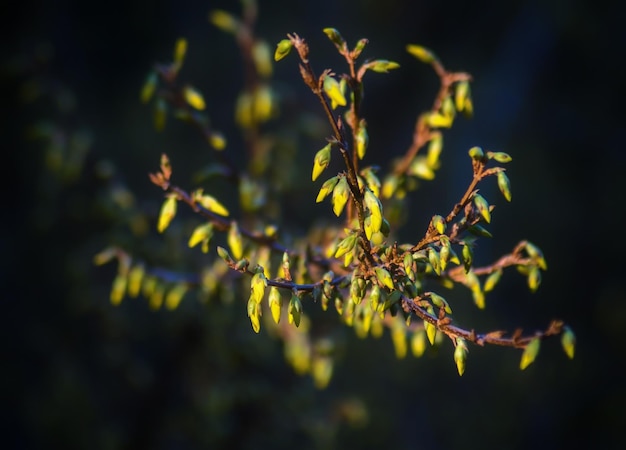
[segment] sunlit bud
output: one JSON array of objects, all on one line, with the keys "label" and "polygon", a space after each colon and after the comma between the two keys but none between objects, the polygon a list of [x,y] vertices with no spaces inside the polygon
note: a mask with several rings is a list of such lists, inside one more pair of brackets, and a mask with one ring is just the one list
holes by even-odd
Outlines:
[{"label": "sunlit bud", "polygon": [[311,373],[315,387],[318,389],[322,389],[326,388],[330,381],[332,377],[333,369],[333,362],[332,358],[328,357],[324,357],[316,356],[312,362]]},{"label": "sunlit bud", "polygon": [[260,305],[255,302],[252,298],[250,298],[247,305],[247,309],[248,315],[250,319],[252,327],[255,333],[259,333],[260,329],[260,319],[261,309]]},{"label": "sunlit bud", "polygon": [[465,105],[465,101],[468,96],[470,88],[469,81],[462,81],[457,83],[455,87],[455,97],[454,101],[456,109],[460,112],[464,110]]},{"label": "sunlit bud", "polygon": [[120,304],[125,294],[127,286],[127,277],[119,273],[114,279],[111,290],[110,295],[110,300],[112,304],[116,306]]},{"label": "sunlit bud", "polygon": [[465,117],[470,118],[473,116],[473,112],[474,110],[473,106],[473,102],[470,96],[468,96],[465,100],[462,112]]},{"label": "sunlit bud", "polygon": [[209,15],[209,21],[214,25],[224,31],[233,33],[237,31],[239,24],[238,20],[234,16],[227,12],[222,10],[212,10]]},{"label": "sunlit bud", "polygon": [[530,242],[526,242],[525,247],[528,254],[538,265],[542,270],[547,270],[547,264],[545,260],[544,256],[541,250],[536,246]]},{"label": "sunlit bud", "polygon": [[465,272],[468,273],[472,265],[473,261],[473,252],[471,248],[468,244],[463,245],[462,254],[464,264]]},{"label": "sunlit bud", "polygon": [[149,305],[150,309],[155,310],[160,309],[163,303],[165,293],[164,286],[160,285],[161,284],[156,284],[150,296],[149,301]]},{"label": "sunlit bud", "polygon": [[507,163],[511,161],[512,161],[512,157],[508,154],[504,152],[495,152],[487,151],[486,155],[488,159],[493,159],[498,162],[501,163]]},{"label": "sunlit bud", "polygon": [[442,247],[440,248],[439,255],[440,270],[444,272],[446,268],[450,257],[450,253],[451,249],[450,245],[449,240],[446,239],[445,242],[442,238],[441,243],[442,241]]},{"label": "sunlit bud", "polygon": [[220,246],[217,247],[217,252],[220,257],[228,264],[234,264],[234,263],[231,257],[226,249]]},{"label": "sunlit bud", "polygon": [[523,370],[529,366],[536,358],[539,352],[540,348],[540,339],[537,337],[531,339],[524,349],[522,355],[520,362],[520,369]]},{"label": "sunlit bud", "polygon": [[563,329],[563,333],[561,337],[561,342],[563,349],[568,357],[572,360],[574,358],[576,338],[573,332],[570,327],[566,326]]},{"label": "sunlit bud", "polygon": [[152,97],[156,89],[157,84],[158,80],[158,76],[156,72],[151,71],[148,75],[144,84],[142,88],[140,98],[143,103],[147,103]]},{"label": "sunlit bud", "polygon": [[330,28],[324,28],[323,31],[331,41],[332,42],[334,43],[336,47],[340,50],[345,46],[346,42],[345,40],[337,29],[328,27]]},{"label": "sunlit bud", "polygon": [[363,49],[364,49],[368,42],[368,40],[364,38],[361,38],[357,43],[352,51],[353,58],[357,58],[361,53]]},{"label": "sunlit bud", "polygon": [[425,331],[421,329],[412,334],[411,340],[410,345],[411,343],[411,350],[412,354],[416,357],[421,357],[424,353],[426,349],[426,339],[427,339]]},{"label": "sunlit bud", "polygon": [[534,292],[538,289],[541,282],[541,272],[537,266],[534,266],[529,269],[527,280],[530,291]]},{"label": "sunlit bud", "polygon": [[288,307],[288,320],[290,324],[294,324],[298,328],[301,320],[302,309],[302,305],[300,300],[298,296],[294,294],[292,294]]},{"label": "sunlit bud", "polygon": [[281,60],[289,54],[293,46],[292,42],[288,39],[282,39],[277,45],[274,55],[274,60],[277,61]]},{"label": "sunlit bud", "polygon": [[383,198],[391,198],[397,190],[400,180],[397,175],[389,175],[385,180],[383,184],[382,193]]},{"label": "sunlit bud", "polygon": [[158,232],[161,233],[167,228],[175,216],[177,209],[177,199],[176,195],[168,195],[161,207],[157,228]]},{"label": "sunlit bud", "polygon": [[165,296],[165,305],[168,310],[172,310],[176,309],[182,300],[184,296],[188,290],[188,286],[184,283],[178,283],[171,289],[168,292]]},{"label": "sunlit bud", "polygon": [[464,338],[456,338],[456,345],[454,353],[454,360],[456,364],[459,375],[462,376],[465,370],[468,350]]},{"label": "sunlit bud", "polygon": [[268,121],[271,118],[272,114],[273,105],[271,88],[268,85],[264,84],[257,87],[252,96],[252,114],[254,121],[260,123]]},{"label": "sunlit bud", "polygon": [[441,234],[445,233],[446,227],[446,223],[445,219],[441,216],[439,215],[435,215],[431,220],[432,225],[435,230],[440,234]]},{"label": "sunlit bud", "polygon": [[410,174],[418,177],[425,180],[431,180],[435,178],[435,173],[431,166],[427,163],[427,158],[423,156],[417,156],[413,161],[410,166],[408,172]]},{"label": "sunlit bud", "polygon": [[432,302],[434,305],[440,308],[444,308],[447,314],[452,314],[452,312],[451,308],[446,300],[441,296],[433,292],[431,292],[427,294],[429,294]]},{"label": "sunlit bud", "polygon": [[340,216],[349,198],[349,188],[348,183],[346,177],[340,177],[340,179],[335,187],[333,191],[332,197],[333,211],[336,216]]},{"label": "sunlit bud", "polygon": [[201,205],[201,206],[209,211],[222,216],[228,216],[229,212],[218,200],[213,197],[209,195],[203,194],[202,189],[199,189],[194,192],[193,197],[194,201]]},{"label": "sunlit bud", "polygon": [[396,69],[400,67],[398,63],[391,61],[381,59],[379,60],[372,61],[364,65],[370,70],[380,73],[386,73],[390,70]]},{"label": "sunlit bud", "polygon": [[173,60],[175,66],[175,70],[179,70],[183,63],[187,50],[188,45],[187,44],[187,40],[184,38],[180,38],[176,41]]},{"label": "sunlit bud", "polygon": [[497,269],[486,278],[483,288],[484,292],[488,292],[492,290],[496,285],[499,281],[503,272],[502,269]]},{"label": "sunlit bud", "polygon": [[128,295],[132,298],[136,298],[139,294],[141,290],[141,284],[145,274],[145,267],[141,264],[136,264],[130,271],[128,277]]},{"label": "sunlit bud", "polygon": [[483,160],[484,156],[484,153],[481,147],[475,146],[468,151],[469,156],[473,159],[476,160]]},{"label": "sunlit bud", "polygon": [[441,275],[440,255],[439,254],[434,248],[430,247],[428,251],[428,258],[431,266],[433,270],[437,275]]},{"label": "sunlit bud", "polygon": [[317,152],[314,158],[314,164],[312,172],[312,180],[315,181],[323,171],[329,165],[331,158],[331,144],[329,143],[324,147]]},{"label": "sunlit bud", "polygon": [[414,56],[424,63],[429,64],[433,62],[437,57],[428,49],[422,46],[411,44],[406,46],[407,52]]},{"label": "sunlit bud", "polygon": [[435,130],[432,135],[427,151],[426,162],[429,167],[436,170],[439,166],[439,158],[442,150],[443,142],[443,138],[441,132]]},{"label": "sunlit bud", "polygon": [[251,291],[250,299],[253,299],[257,304],[261,304],[267,284],[267,280],[261,270],[252,276],[250,287]]},{"label": "sunlit bud", "polygon": [[253,44],[252,50],[252,55],[255,65],[258,74],[263,77],[268,77],[272,74],[271,51],[269,45],[264,41],[258,41]]},{"label": "sunlit bud", "polygon": [[426,118],[427,123],[430,127],[435,128],[450,128],[452,125],[454,117],[450,115],[446,115],[439,113],[429,113]]},{"label": "sunlit bud", "polygon": [[218,132],[212,131],[209,135],[208,137],[208,141],[211,146],[216,150],[220,151],[224,149],[226,147],[226,143],[227,143],[226,139],[222,134]]},{"label": "sunlit bud", "polygon": [[392,278],[389,272],[385,269],[381,267],[376,267],[375,269],[375,273],[377,278],[381,284],[387,287],[388,289],[393,290],[394,286]]},{"label": "sunlit bud", "polygon": [[453,117],[455,116],[456,112],[452,98],[450,96],[446,96],[441,106],[441,111],[444,116]]},{"label": "sunlit bud", "polygon": [[229,229],[227,237],[227,241],[230,249],[235,259],[240,259],[243,255],[243,242],[242,238],[237,222],[233,220]]},{"label": "sunlit bud", "polygon": [[208,243],[213,235],[213,224],[209,222],[209,223],[198,225],[194,230],[188,242],[188,246],[191,248],[202,242],[206,242],[206,246],[208,249]]},{"label": "sunlit bud", "polygon": [[326,75],[324,79],[323,85],[323,89],[326,94],[332,103],[333,109],[335,109],[337,105],[341,106],[345,106],[347,104],[346,99],[342,90],[339,82],[329,75]]},{"label": "sunlit bud", "polygon": [[336,251],[334,256],[337,258],[343,257],[346,253],[351,252],[354,248],[357,242],[357,236],[355,233],[351,233],[339,243]]},{"label": "sunlit bud", "polygon": [[158,98],[155,103],[153,115],[153,120],[156,131],[161,131],[164,129],[167,115],[167,104],[164,99]]},{"label": "sunlit bud", "polygon": [[498,187],[500,191],[506,200],[510,202],[512,197],[510,186],[510,182],[508,176],[502,171],[497,173],[497,181]]},{"label": "sunlit bud", "polygon": [[200,110],[205,109],[205,102],[203,96],[198,90],[188,85],[183,88],[183,95],[187,103],[195,109]]},{"label": "sunlit bud", "polygon": [[485,198],[479,194],[475,194],[473,199],[474,203],[480,214],[487,223],[490,223],[491,217],[489,205]]},{"label": "sunlit bud", "polygon": [[[437,330],[435,325],[425,320],[424,321],[424,328],[426,332],[427,337],[430,344],[433,345],[435,344],[436,334],[437,334]],[[430,311],[431,315],[434,312]]]},{"label": "sunlit bud", "polygon": [[359,159],[363,159],[365,155],[367,147],[369,142],[369,138],[364,120],[361,120],[355,136],[355,144],[357,152]]},{"label": "sunlit bud", "polygon": [[364,195],[364,203],[366,207],[370,210],[371,216],[371,227],[374,232],[380,231],[382,224],[382,205],[380,201],[369,188],[366,188]]},{"label": "sunlit bud", "polygon": [[338,175],[327,180],[321,187],[316,199],[316,203],[323,201],[325,197],[333,191],[339,180]]},{"label": "sunlit bud", "polygon": [[408,350],[406,329],[404,325],[401,321],[397,321],[391,328],[391,336],[394,347],[396,357],[399,359],[403,359],[406,355]]},{"label": "sunlit bud", "polygon": [[486,237],[490,238],[494,236],[487,230],[483,227],[477,224],[476,224],[469,227],[468,226],[468,231],[472,234],[476,236],[482,237]]},{"label": "sunlit bud", "polygon": [[380,288],[378,284],[374,284],[371,289],[370,292],[369,298],[370,302],[370,305],[373,311],[377,310],[380,304],[381,292]]}]

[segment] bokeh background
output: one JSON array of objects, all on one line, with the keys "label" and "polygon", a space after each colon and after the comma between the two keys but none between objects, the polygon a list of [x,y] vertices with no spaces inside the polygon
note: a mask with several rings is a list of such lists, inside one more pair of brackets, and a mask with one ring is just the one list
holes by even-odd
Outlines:
[{"label": "bokeh background", "polygon": [[[488,2],[360,1],[260,1],[257,33],[273,44],[294,30],[311,42],[314,68],[340,67],[341,61],[320,29],[331,25],[352,42],[364,36],[371,40],[364,56],[396,60],[403,67],[389,75],[368,75],[364,111],[368,119],[372,160],[400,153],[409,145],[415,118],[431,101],[438,82],[433,73],[403,50],[408,42],[432,47],[449,68],[469,71],[474,77],[475,119],[459,121],[445,136],[443,166],[435,182],[425,184],[410,198],[406,240],[420,233],[432,213],[448,211],[470,176],[465,152],[473,145],[510,152],[513,203],[497,202],[492,228],[494,241],[481,243],[481,258],[490,262],[525,237],[543,248],[549,265],[539,292],[530,295],[522,279],[510,273],[489,297],[486,311],[463,308],[464,319],[480,329],[541,328],[557,316],[571,325],[579,339],[574,361],[567,360],[557,340],[545,342],[537,361],[525,371],[518,371],[519,352],[495,348],[471,348],[465,376],[457,376],[449,344],[418,359],[395,360],[390,338],[357,340],[348,328],[331,385],[320,391],[285,364],[279,341],[251,331],[243,302],[202,304],[189,297],[177,311],[151,311],[143,300],[127,300],[117,309],[107,300],[115,267],[92,265],[93,254],[115,242],[164,265],[181,256],[168,240],[151,232],[139,240],[123,204],[154,213],[162,197],[145,175],[156,168],[161,151],[171,155],[180,180],[191,179],[194,169],[210,163],[211,153],[193,131],[174,122],[161,134],[154,132],[150,110],[138,100],[139,90],[152,63],[169,60],[175,39],[184,35],[190,42],[184,76],[204,92],[213,124],[230,137],[233,155],[238,155],[238,132],[233,126],[233,102],[243,79],[234,39],[208,24],[207,13],[216,7],[239,13],[239,1],[209,2],[26,2],[1,7],[10,34],[2,41],[2,131],[5,183],[2,211],[2,334],[3,448],[126,449],[262,448],[508,448],[624,448],[626,386],[623,369],[626,298],[623,277],[623,189],[625,128],[622,119],[624,37],[622,5],[567,1]],[[303,139],[305,182],[284,199],[287,219],[296,229],[329,211],[309,208],[301,196],[315,194],[308,180],[310,156],[320,145]],[[313,117],[321,112],[300,81],[294,59],[290,58],[275,67],[275,81],[283,96]],[[42,123],[74,142],[76,163],[53,171],[49,143],[33,137],[33,126]],[[485,186],[485,195],[497,198],[497,189]]]}]

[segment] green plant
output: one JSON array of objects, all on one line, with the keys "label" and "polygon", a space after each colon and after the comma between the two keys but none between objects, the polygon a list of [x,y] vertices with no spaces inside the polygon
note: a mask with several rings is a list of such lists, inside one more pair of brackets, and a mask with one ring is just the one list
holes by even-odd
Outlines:
[{"label": "green plant", "polygon": [[[293,155],[280,153],[280,139],[265,132],[264,125],[277,116],[279,101],[271,85],[272,66],[270,46],[253,34],[257,8],[249,1],[241,19],[223,11],[212,11],[210,22],[236,37],[244,60],[245,84],[236,102],[236,117],[249,158],[244,169],[229,158],[225,136],[209,124],[204,97],[195,87],[178,81],[188,45],[183,38],[176,42],[173,63],[157,65],[149,76],[140,96],[144,102],[154,101],[155,128],[163,130],[168,112],[196,127],[212,147],[218,163],[204,173],[205,179],[237,187],[240,216],[235,220],[215,191],[206,194],[203,186],[189,191],[174,183],[170,158],[163,153],[158,171],[149,175],[152,182],[166,192],[156,227],[161,234],[169,227],[183,203],[202,220],[189,230],[187,244],[207,254],[213,242],[219,258],[193,276],[152,270],[119,248],[110,247],[96,256],[98,265],[117,257],[120,266],[111,291],[111,301],[118,305],[125,295],[145,295],[153,308],[175,309],[191,287],[205,298],[247,298],[247,315],[255,333],[264,328],[284,342],[286,358],[298,373],[310,373],[319,388],[326,386],[332,376],[334,343],[328,333],[319,332],[319,324],[331,319],[315,310],[335,309],[342,323],[353,328],[359,337],[381,336],[386,328],[390,331],[396,355],[401,358],[409,352],[421,357],[428,345],[439,345],[448,336],[454,347],[453,357],[460,375],[465,371],[469,344],[491,344],[522,349],[521,370],[533,362],[543,339],[560,335],[565,354],[573,358],[575,337],[571,329],[556,319],[544,330],[526,334],[520,329],[510,334],[500,331],[480,333],[461,325],[452,314],[452,306],[441,290],[458,285],[466,287],[478,308],[485,308],[485,294],[496,286],[505,268],[517,268],[527,279],[530,290],[535,292],[547,267],[541,249],[525,240],[491,264],[479,267],[474,264],[475,241],[492,236],[485,227],[490,223],[494,206],[479,193],[478,186],[486,180],[495,180],[504,200],[511,201],[510,183],[503,166],[513,159],[506,153],[473,147],[468,152],[473,177],[458,201],[449,211],[434,214],[425,232],[410,243],[398,242],[397,233],[402,224],[402,209],[406,199],[418,186],[418,180],[433,180],[440,165],[444,129],[450,128],[459,113],[471,117],[473,110],[469,73],[448,71],[434,53],[419,45],[407,45],[407,52],[434,69],[441,83],[430,110],[417,117],[412,143],[400,159],[394,160],[382,178],[378,167],[364,164],[369,142],[366,120],[362,113],[365,74],[387,72],[400,68],[396,62],[382,59],[360,61],[368,39],[360,39],[352,49],[335,28],[323,30],[348,65],[345,74],[327,68],[317,75],[312,66],[308,44],[294,32],[279,42],[273,52],[276,62],[296,52],[301,78],[320,103],[331,134],[313,156],[312,182],[338,164],[342,166],[321,184],[315,203],[330,200],[334,215],[345,219],[335,224],[314,224],[305,237],[294,237],[281,227],[280,197],[291,185],[279,178],[296,171]],[[282,157],[280,169],[272,162]]]}]

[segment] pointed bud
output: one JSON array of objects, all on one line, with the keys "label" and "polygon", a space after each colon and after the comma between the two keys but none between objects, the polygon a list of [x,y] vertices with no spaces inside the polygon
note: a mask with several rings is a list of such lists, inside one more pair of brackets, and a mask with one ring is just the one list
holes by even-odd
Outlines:
[{"label": "pointed bud", "polygon": [[333,191],[339,180],[338,175],[327,180],[321,187],[316,199],[316,203],[319,203],[324,200],[325,197]]},{"label": "pointed bud", "polygon": [[340,178],[333,191],[332,197],[333,211],[336,216],[340,216],[349,198],[349,188],[346,176]]},{"label": "pointed bud", "polygon": [[362,38],[357,43],[352,51],[352,56],[354,59],[358,58],[365,47],[368,43],[368,39]]},{"label": "pointed bud", "polygon": [[210,221],[209,223],[202,224],[195,228],[188,242],[188,246],[191,248],[202,242],[206,244],[203,247],[203,252],[206,253],[204,250],[205,246],[208,249],[209,242],[213,235],[213,225]]},{"label": "pointed bud", "polygon": [[346,44],[345,40],[337,29],[328,27],[330,28],[324,28],[323,31],[335,46],[341,51]]},{"label": "pointed bud", "polygon": [[479,161],[483,160],[484,158],[484,153],[481,147],[475,146],[468,151],[469,156],[473,159]]},{"label": "pointed bud", "polygon": [[274,60],[277,61],[281,60],[289,54],[293,46],[291,40],[287,39],[282,39],[277,45],[274,55]]},{"label": "pointed bud", "polygon": [[422,46],[411,44],[406,46],[407,52],[414,56],[424,63],[429,64],[436,60],[436,56],[428,49]]},{"label": "pointed bud", "polygon": [[369,138],[364,120],[361,121],[357,130],[355,138],[355,143],[357,154],[359,159],[363,159],[365,155],[367,147],[369,142]]},{"label": "pointed bud", "polygon": [[538,353],[540,349],[540,338],[536,337],[531,339],[524,349],[520,362],[520,369],[523,370],[529,366],[535,360]]},{"label": "pointed bud", "polygon": [[324,147],[317,152],[314,158],[314,164],[312,174],[312,180],[315,181],[323,171],[329,165],[331,158],[331,144],[329,143]]},{"label": "pointed bud", "polygon": [[478,210],[480,214],[485,221],[485,222],[490,223],[491,219],[491,215],[489,205],[485,198],[479,194],[475,194],[473,200],[474,204]]},{"label": "pointed bud", "polygon": [[239,229],[237,222],[233,220],[229,229],[227,237],[227,241],[230,249],[235,259],[241,259],[243,255],[243,243],[242,236]]},{"label": "pointed bud", "polygon": [[382,285],[387,287],[388,289],[393,290],[394,288],[394,284],[391,276],[389,272],[385,269],[381,267],[376,267],[375,270],[376,276],[379,281]]},{"label": "pointed bud", "polygon": [[541,272],[537,266],[534,266],[529,269],[527,280],[529,288],[531,292],[536,292],[541,282]]},{"label": "pointed bud", "polygon": [[386,73],[390,70],[396,69],[400,67],[400,65],[394,61],[390,61],[382,59],[374,60],[363,65],[367,70],[371,70],[375,72],[382,73]]},{"label": "pointed bud", "polygon": [[438,215],[434,215],[431,220],[431,224],[436,231],[440,234],[444,234],[446,229],[446,222],[445,220],[442,216]]},{"label": "pointed bud", "polygon": [[455,87],[455,97],[454,101],[457,111],[462,112],[465,106],[465,100],[468,98],[470,89],[469,81],[462,81],[457,83]]},{"label": "pointed bud", "polygon": [[484,292],[488,292],[492,290],[496,285],[499,281],[503,272],[502,269],[497,269],[486,278],[483,288]]},{"label": "pointed bud", "polygon": [[431,137],[427,151],[426,159],[426,163],[430,168],[434,170],[438,169],[440,164],[439,159],[442,149],[443,144],[443,140],[441,132],[437,131],[431,133]]},{"label": "pointed bud", "polygon": [[184,283],[177,283],[173,288],[169,290],[165,297],[165,305],[168,310],[174,310],[178,307],[184,296],[188,290],[188,286]]},{"label": "pointed bud", "polygon": [[183,63],[186,55],[187,49],[187,40],[184,38],[180,38],[176,41],[173,60],[176,70],[179,70]]},{"label": "pointed bud", "polygon": [[167,228],[175,216],[177,209],[177,199],[175,195],[168,195],[168,196],[162,205],[158,221],[157,229],[159,233],[163,233]]},{"label": "pointed bud", "polygon": [[510,202],[512,197],[510,187],[510,183],[509,179],[505,173],[502,171],[497,173],[497,179],[498,187],[500,191],[506,200]]},{"label": "pointed bud", "polygon": [[272,286],[269,293],[268,298],[269,305],[273,320],[277,325],[280,321],[282,306],[282,298],[278,288]]},{"label": "pointed bud", "polygon": [[298,296],[293,293],[288,306],[288,320],[290,324],[294,324],[298,328],[301,320],[302,309],[302,305],[300,300]]},{"label": "pointed bud", "polygon": [[183,88],[183,96],[186,102],[192,107],[197,110],[204,110],[206,105],[203,97],[201,93],[196,89],[188,85]]},{"label": "pointed bud", "polygon": [[331,101],[333,109],[335,109],[337,105],[341,106],[345,106],[347,102],[342,89],[339,82],[329,75],[324,76],[323,89],[326,94]]},{"label": "pointed bud", "polygon": [[501,163],[507,163],[511,161],[512,161],[512,157],[508,154],[503,152],[494,152],[488,151],[486,155],[488,159],[493,159],[498,162]]},{"label": "pointed bud", "polygon": [[156,72],[151,71],[147,77],[141,91],[140,98],[143,103],[147,103],[152,97],[156,89],[157,84],[158,80],[158,76]]},{"label": "pointed bud", "polygon": [[454,359],[458,370],[459,376],[462,376],[465,370],[468,350],[464,338],[456,338],[456,345],[454,353]]},{"label": "pointed bud", "polygon": [[250,299],[254,300],[257,304],[261,304],[267,284],[267,280],[261,270],[252,276],[250,287],[251,292]]},{"label": "pointed bud", "polygon": [[111,290],[110,295],[110,300],[112,304],[116,306],[120,304],[125,294],[127,286],[127,277],[119,273],[114,279]]},{"label": "pointed bud", "polygon": [[568,357],[572,360],[574,358],[576,338],[573,332],[570,327],[566,326],[563,329],[563,333],[561,337],[561,342],[563,349]]}]

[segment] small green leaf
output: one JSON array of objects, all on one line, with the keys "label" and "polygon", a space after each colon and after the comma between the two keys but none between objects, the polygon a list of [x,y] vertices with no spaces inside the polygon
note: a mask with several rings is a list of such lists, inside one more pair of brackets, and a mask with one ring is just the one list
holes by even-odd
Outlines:
[{"label": "small green leaf", "polygon": [[452,314],[452,311],[447,301],[441,296],[433,292],[428,292],[427,295],[429,295],[431,300],[433,304],[439,308],[444,308],[447,314]]},{"label": "small green leaf", "polygon": [[363,38],[357,42],[357,43],[352,51],[352,55],[356,60],[361,53],[369,41],[367,39]]},{"label": "small green leaf", "polygon": [[436,215],[431,218],[431,223],[434,229],[440,234],[444,234],[446,229],[446,222],[444,218],[440,215]]},{"label": "small green leaf", "polygon": [[520,362],[520,369],[523,370],[529,366],[536,358],[539,352],[540,348],[540,339],[537,337],[531,339],[524,349]]},{"label": "small green leaf", "polygon": [[463,245],[462,254],[464,265],[466,275],[470,270],[473,262],[473,251],[471,247],[467,244]]},{"label": "small green leaf", "polygon": [[529,288],[531,292],[536,292],[541,282],[541,274],[540,269],[536,266],[534,266],[529,269],[527,280]]}]

